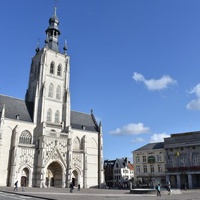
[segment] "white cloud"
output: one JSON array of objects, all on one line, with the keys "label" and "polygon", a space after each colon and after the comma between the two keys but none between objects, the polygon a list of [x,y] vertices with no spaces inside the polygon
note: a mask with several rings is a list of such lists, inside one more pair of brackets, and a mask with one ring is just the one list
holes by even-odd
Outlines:
[{"label": "white cloud", "polygon": [[143,75],[136,72],[135,71],[132,77],[135,81],[139,82],[139,81],[144,83],[148,89],[149,90],[153,91],[156,90],[160,90],[168,88],[169,85],[172,85],[177,83],[175,79],[174,81],[170,76],[166,75],[164,75],[159,79],[152,79],[146,80]]},{"label": "white cloud", "polygon": [[190,90],[189,93],[191,94],[195,93],[197,97],[200,97],[200,83],[198,83],[195,87]]},{"label": "white cloud", "polygon": [[192,110],[200,110],[200,98],[196,99],[195,99],[189,102],[186,106],[187,109]]},{"label": "white cloud", "polygon": [[131,141],[134,143],[140,143],[145,141],[143,138],[139,137],[140,138],[136,138]]},{"label": "white cloud", "polygon": [[131,123],[127,125],[126,125],[121,128],[118,128],[112,131],[110,131],[110,134],[119,135],[137,135],[150,132],[150,131],[149,127],[146,127],[142,124],[144,123],[137,123],[139,124]]},{"label": "white cloud", "polygon": [[187,109],[192,110],[200,110],[200,84],[199,82],[196,86],[189,91],[190,94],[194,94],[198,97],[197,98],[190,101],[186,106]]},{"label": "white cloud", "polygon": [[165,140],[163,139],[171,136],[164,133],[157,133],[159,134],[156,133],[152,135],[150,139],[150,143],[161,142],[162,142]]}]

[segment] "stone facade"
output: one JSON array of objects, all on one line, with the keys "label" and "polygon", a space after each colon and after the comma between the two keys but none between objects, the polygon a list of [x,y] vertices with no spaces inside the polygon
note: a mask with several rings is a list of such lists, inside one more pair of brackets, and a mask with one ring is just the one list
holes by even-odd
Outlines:
[{"label": "stone facade", "polygon": [[200,175],[200,132],[198,131],[196,132],[190,132],[178,134],[171,134],[171,137],[167,138],[164,139],[164,146],[166,153],[166,177],[171,183],[172,187],[181,188],[199,188],[200,186],[200,181],[199,183]]},{"label": "stone facade", "polygon": [[58,28],[59,20],[56,14],[56,7],[54,14],[49,20],[49,26],[46,31],[47,37],[45,41],[45,46],[41,49],[37,47],[35,56],[33,57],[30,70],[28,87],[24,101],[16,98],[0,95],[0,171],[1,177],[0,182],[0,186],[13,186],[18,179],[19,186],[34,187],[68,187],[71,181],[75,186],[78,184],[85,188],[92,187],[100,187],[104,180],[103,167],[103,150],[102,127],[101,123],[97,123],[93,113],[87,114],[71,110],[70,103],[70,58],[67,52],[66,44],[64,44],[64,53],[59,52],[58,39],[60,32]]}]

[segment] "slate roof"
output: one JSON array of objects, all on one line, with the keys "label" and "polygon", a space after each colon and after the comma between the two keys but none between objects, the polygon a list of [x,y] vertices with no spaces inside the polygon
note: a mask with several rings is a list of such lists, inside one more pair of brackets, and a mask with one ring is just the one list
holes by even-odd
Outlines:
[{"label": "slate roof", "polygon": [[157,143],[150,143],[139,148],[134,151],[134,152],[137,151],[147,150],[162,149],[163,148],[164,150],[164,142],[159,142]]},{"label": "slate roof", "polygon": [[121,168],[125,168],[127,164],[127,158],[123,159],[125,158],[118,158],[120,159],[116,159],[116,160],[118,163],[120,167]]},{"label": "slate roof", "polygon": [[5,103],[5,117],[11,119],[16,119],[16,115],[19,115],[21,121],[33,122],[33,103],[27,102],[26,102],[23,100],[15,98],[2,95],[0,95],[0,113]]},{"label": "slate roof", "polygon": [[[11,119],[16,119],[16,115],[19,115],[21,121],[32,122],[33,122],[33,112],[34,104],[30,102],[26,102],[23,100],[7,96],[1,95],[0,96],[0,115],[1,117],[1,112],[4,105],[5,103],[5,117]],[[98,132],[95,124],[91,115],[92,114],[87,114],[79,112],[73,111],[71,111],[71,125],[73,129],[78,129],[90,131]]]},{"label": "slate roof", "polygon": [[95,125],[93,120],[90,114],[80,113],[82,112],[71,111],[71,127],[75,129],[81,129],[85,128],[85,130],[98,132]]}]

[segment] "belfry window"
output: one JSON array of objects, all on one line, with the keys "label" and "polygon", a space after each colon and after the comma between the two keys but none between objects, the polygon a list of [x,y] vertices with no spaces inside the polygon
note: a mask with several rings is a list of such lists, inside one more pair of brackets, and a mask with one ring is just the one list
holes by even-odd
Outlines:
[{"label": "belfry window", "polygon": [[22,132],[19,139],[19,143],[24,144],[31,144],[31,141],[32,137],[29,131],[26,130]]},{"label": "belfry window", "polygon": [[52,120],[52,110],[50,108],[47,112],[47,122],[51,122]]},{"label": "belfry window", "polygon": [[59,123],[60,119],[60,112],[57,110],[55,114],[55,123]]},{"label": "belfry window", "polygon": [[55,69],[54,65],[55,66],[53,62],[50,64],[50,74],[54,74],[54,67]]},{"label": "belfry window", "polygon": [[60,99],[61,97],[61,87],[59,86],[57,86],[56,93],[56,99]]},{"label": "belfry window", "polygon": [[48,97],[53,97],[53,93],[54,87],[52,83],[49,85]]},{"label": "belfry window", "polygon": [[60,64],[57,69],[57,76],[62,76],[62,68]]}]

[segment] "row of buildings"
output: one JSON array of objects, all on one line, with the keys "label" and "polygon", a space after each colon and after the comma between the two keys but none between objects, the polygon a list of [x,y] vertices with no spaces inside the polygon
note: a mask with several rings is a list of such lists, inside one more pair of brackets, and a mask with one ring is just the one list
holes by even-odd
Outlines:
[{"label": "row of buildings", "polygon": [[173,134],[168,138],[164,138],[164,142],[156,143],[150,143],[132,152],[133,153],[134,169],[134,183],[140,187],[154,187],[159,182],[163,186],[165,186],[166,182],[170,181],[172,187],[177,188],[185,188],[185,186],[188,188],[196,188],[200,187],[200,130],[195,132],[190,132],[177,134]]},{"label": "row of buildings", "polygon": [[125,188],[129,188],[131,183],[133,182],[134,174],[134,169],[133,164],[129,161],[127,157],[125,158],[118,159],[112,160],[104,160],[104,172],[105,182],[105,186],[109,188],[120,188],[118,189]]}]

